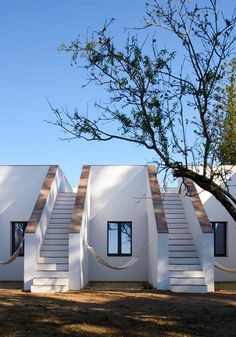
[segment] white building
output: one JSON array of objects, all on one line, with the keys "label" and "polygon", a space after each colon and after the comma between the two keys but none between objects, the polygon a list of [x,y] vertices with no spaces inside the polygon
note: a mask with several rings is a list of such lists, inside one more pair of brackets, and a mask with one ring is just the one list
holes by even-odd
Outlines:
[{"label": "white building", "polygon": [[[214,266],[214,261],[228,268],[236,268],[236,248],[234,242],[236,224],[222,206],[208,193],[204,191],[198,194],[195,186],[190,180],[186,181],[192,193],[191,197],[185,196],[185,191],[179,192],[173,189],[162,195],[156,178],[154,166],[83,166],[80,183],[75,193],[58,166],[0,166],[0,260],[7,260],[17,249],[24,233],[24,241],[20,250],[20,255],[12,263],[0,264],[0,281],[24,280],[24,289],[36,292],[80,290],[90,281],[147,281],[157,289],[187,292],[203,292],[214,291],[214,281],[236,281],[236,274],[218,270]],[[229,180],[232,190],[236,191],[236,169]]]}]

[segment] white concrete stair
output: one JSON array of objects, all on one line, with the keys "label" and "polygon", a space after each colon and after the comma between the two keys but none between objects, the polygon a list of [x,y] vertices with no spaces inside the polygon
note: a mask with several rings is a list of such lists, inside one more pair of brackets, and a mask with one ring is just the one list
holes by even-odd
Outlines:
[{"label": "white concrete stair", "polygon": [[48,225],[40,251],[36,268],[36,275],[33,280],[33,284],[31,287],[31,292],[65,292],[69,290],[69,246],[69,226],[71,222],[72,213],[74,206],[76,194],[69,192],[58,193],[51,217]]},{"label": "white concrete stair", "polygon": [[163,202],[169,233],[169,268],[170,290],[174,292],[204,293],[207,292],[207,288],[199,257],[196,248],[180,197],[178,193],[168,193],[168,192],[163,195]]}]

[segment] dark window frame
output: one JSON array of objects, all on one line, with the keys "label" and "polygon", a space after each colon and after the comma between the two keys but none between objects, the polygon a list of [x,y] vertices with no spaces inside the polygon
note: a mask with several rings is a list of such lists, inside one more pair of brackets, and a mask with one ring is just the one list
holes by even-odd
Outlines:
[{"label": "dark window frame", "polygon": [[[28,223],[27,221],[11,221],[11,255],[15,254],[14,253],[18,248],[15,241],[15,237],[16,225],[20,224],[24,224],[23,237],[24,237],[25,230]],[[23,243],[19,253],[19,257],[23,257],[24,255],[24,241]]]},{"label": "dark window frame", "polygon": [[[211,221],[211,223],[214,233],[214,256],[217,257],[226,257],[227,255],[227,222],[225,221]],[[216,251],[216,240],[215,225],[217,224],[221,224],[219,223],[224,224],[224,252],[221,254],[217,254]]]},{"label": "dark window frame", "polygon": [[[132,221],[107,221],[107,256],[122,257],[128,256],[132,256]],[[125,223],[126,224],[130,224],[131,234],[130,251],[130,253],[122,253],[121,236],[121,225]],[[109,253],[109,224],[113,224],[111,223],[118,224],[118,239],[117,237],[118,243],[117,241],[118,249],[118,253]]]}]

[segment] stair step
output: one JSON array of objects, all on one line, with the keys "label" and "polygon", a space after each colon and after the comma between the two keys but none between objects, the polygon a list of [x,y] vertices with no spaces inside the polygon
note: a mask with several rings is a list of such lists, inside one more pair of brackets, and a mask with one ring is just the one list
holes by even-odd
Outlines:
[{"label": "stair step", "polygon": [[185,234],[181,233],[169,233],[169,239],[172,240],[176,239],[177,240],[192,240],[192,236],[190,232],[190,235],[189,233]]},{"label": "stair step", "polygon": [[170,200],[167,199],[163,200],[163,202],[164,207],[167,206],[171,206],[175,205],[174,206],[178,205],[180,207],[178,208],[183,208],[182,204],[180,200]]},{"label": "stair step", "polygon": [[55,234],[57,233],[46,233],[44,237],[44,239],[68,239],[68,233],[64,234],[59,233]]},{"label": "stair step", "polygon": [[183,258],[198,257],[197,251],[169,251],[169,258],[174,258],[178,257]]},{"label": "stair step", "polygon": [[[165,216],[166,214],[166,219],[181,219],[185,220],[183,222],[187,221],[186,218],[185,214],[183,213],[170,213],[172,214],[166,213]],[[173,221],[174,223],[174,220]]]},{"label": "stair step", "polygon": [[47,245],[43,244],[41,247],[41,251],[50,251],[48,250],[53,251],[68,251],[69,247],[68,243],[67,245]]},{"label": "stair step", "polygon": [[182,264],[190,265],[188,264],[194,265],[198,264],[199,266],[200,262],[200,261],[198,257],[173,257],[175,258],[169,257],[169,262],[170,266],[172,264],[176,265],[177,264],[181,264],[184,265]]},{"label": "stair step", "polygon": [[49,234],[68,234],[69,232],[69,228],[48,228],[46,231],[46,235]]},{"label": "stair step", "polygon": [[183,209],[182,208],[180,209],[168,209],[166,210],[165,208],[165,214],[171,215],[172,214],[176,214],[174,215],[178,214],[186,216],[185,215],[185,213]]},{"label": "stair step", "polygon": [[52,216],[56,214],[72,214],[72,211],[71,210],[67,210],[55,209],[57,210],[53,209],[52,214]]},{"label": "stair step", "polygon": [[186,229],[188,228],[189,230],[189,225],[186,223],[168,223],[168,229],[181,228]]},{"label": "stair step", "polygon": [[171,291],[174,292],[194,293],[207,293],[207,286],[205,285],[171,285]]},{"label": "stair step", "polygon": [[33,285],[45,285],[49,286],[52,285],[69,286],[69,279],[67,278],[34,278],[33,281]]},{"label": "stair step", "polygon": [[44,257],[40,256],[39,258],[38,256],[38,263],[51,263],[68,264],[69,262],[69,258],[67,257]]},{"label": "stair step", "polygon": [[170,245],[169,243],[169,252],[178,251],[192,251],[196,252],[196,249],[194,245]]},{"label": "stair step", "polygon": [[76,193],[72,191],[67,191],[69,192],[58,192],[58,193],[57,197],[64,196],[74,196],[75,198],[76,194]]},{"label": "stair step", "polygon": [[194,243],[193,240],[187,239],[170,239],[169,237],[169,245],[184,245],[182,246],[187,245],[193,245],[194,247]]},{"label": "stair step", "polygon": [[52,209],[57,210],[73,210],[74,209],[74,205],[54,205],[54,208]]},{"label": "stair step", "polygon": [[69,286],[67,285],[32,285],[31,288],[31,292],[34,293],[57,293],[65,292],[69,291]]},{"label": "stair step", "polygon": [[191,235],[191,233],[189,229],[190,228],[168,228],[169,232],[169,234],[187,234]]},{"label": "stair step", "polygon": [[167,210],[171,210],[169,209],[173,210],[177,209],[182,210],[183,208],[182,204],[164,204],[164,209],[165,211]]},{"label": "stair step", "polygon": [[69,224],[61,223],[51,223],[48,225],[48,229],[62,228],[67,229],[69,228]]},{"label": "stair step", "polygon": [[53,257],[57,258],[59,257],[64,258],[68,258],[69,254],[69,251],[68,250],[64,251],[59,251],[43,250],[45,251],[40,251],[40,257],[38,258],[43,257],[47,257],[45,258],[50,257],[50,258]]},{"label": "stair step", "polygon": [[44,239],[43,244],[46,245],[67,245],[69,244],[69,240],[68,238],[66,239]]},{"label": "stair step", "polygon": [[176,271],[169,271],[169,277],[172,278],[202,278],[204,277],[203,272],[202,270],[184,270],[180,271],[174,270]]},{"label": "stair step", "polygon": [[188,264],[190,265],[184,264],[169,264],[169,271],[202,271],[202,268],[200,264]]},{"label": "stair step", "polygon": [[197,277],[199,278],[177,278],[171,277],[170,280],[170,284],[173,285],[205,285],[205,279],[203,278]]},{"label": "stair step", "polygon": [[187,219],[182,219],[178,218],[180,219],[166,219],[168,224],[188,224]]},{"label": "stair step", "polygon": [[69,272],[67,271],[36,271],[36,275],[35,276],[36,278],[40,277],[47,278],[68,278],[69,276]]},{"label": "stair step", "polygon": [[50,220],[55,219],[62,219],[64,220],[71,219],[72,215],[72,212],[68,213],[53,213]]},{"label": "stair step", "polygon": [[59,223],[69,225],[71,222],[71,217],[66,219],[62,218],[63,219],[59,218],[51,218],[50,221],[49,225],[54,224],[61,224]]},{"label": "stair step", "polygon": [[68,271],[68,264],[64,264],[48,263],[38,263],[37,266],[37,270],[40,271]]}]

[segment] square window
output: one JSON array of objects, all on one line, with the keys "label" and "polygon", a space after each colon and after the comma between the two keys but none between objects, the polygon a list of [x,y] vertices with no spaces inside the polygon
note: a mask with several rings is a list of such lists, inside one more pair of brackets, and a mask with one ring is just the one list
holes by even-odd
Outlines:
[{"label": "square window", "polygon": [[212,227],[214,231],[214,256],[226,256],[226,222],[212,222]]},{"label": "square window", "polygon": [[132,254],[132,223],[130,222],[108,222],[107,230],[108,230],[107,238],[108,256],[131,256]]},{"label": "square window", "polygon": [[[25,229],[27,225],[27,222],[11,222],[12,230],[12,246],[11,244],[12,250],[12,254],[18,249],[21,243],[24,236]],[[19,256],[24,256],[24,242],[20,249]]]}]

